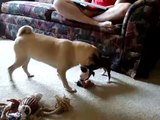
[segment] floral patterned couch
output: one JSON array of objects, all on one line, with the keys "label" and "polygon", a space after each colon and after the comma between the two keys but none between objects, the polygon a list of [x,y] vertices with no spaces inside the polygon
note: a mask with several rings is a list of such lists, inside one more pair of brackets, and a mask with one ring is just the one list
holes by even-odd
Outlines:
[{"label": "floral patterned couch", "polygon": [[[57,13],[54,9],[52,5],[53,0],[33,0],[27,1],[3,0],[1,5],[0,20],[0,36],[4,36],[7,38],[14,40],[17,32],[20,27],[24,25],[31,25],[34,29],[34,31],[40,33],[60,38],[67,38],[71,40],[78,40],[87,42],[96,46],[101,50],[103,54],[110,57],[112,61],[112,70],[128,75],[134,78],[137,77],[144,77],[148,76],[149,72],[154,65],[148,67],[148,65],[145,58],[151,58],[152,53],[159,50],[152,50],[149,57],[146,53],[147,50],[150,51],[150,49],[147,49],[148,41],[147,43],[148,38],[152,38],[159,34],[158,32],[153,34],[152,29],[159,31],[159,0],[139,0],[133,3],[133,4],[128,11],[125,17],[121,28],[119,32],[113,31],[108,30],[107,32],[100,31],[100,29],[94,26],[89,25],[65,19],[65,18]],[[157,55],[154,53],[155,60],[153,60],[153,65],[157,59]],[[154,47],[156,45],[152,45],[153,49]]]}]

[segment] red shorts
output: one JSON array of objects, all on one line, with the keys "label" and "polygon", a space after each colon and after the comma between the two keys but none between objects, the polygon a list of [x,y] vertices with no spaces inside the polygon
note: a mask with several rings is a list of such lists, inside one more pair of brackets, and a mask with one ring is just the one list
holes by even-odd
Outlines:
[{"label": "red shorts", "polygon": [[[91,2],[91,3],[103,6],[107,6],[114,5],[116,1],[117,0],[90,0],[92,1],[88,0],[84,0],[87,2]],[[96,7],[90,6],[87,7],[91,9],[96,9]]]},{"label": "red shorts", "polygon": [[106,6],[114,5],[116,0],[92,0],[92,3],[99,5]]}]

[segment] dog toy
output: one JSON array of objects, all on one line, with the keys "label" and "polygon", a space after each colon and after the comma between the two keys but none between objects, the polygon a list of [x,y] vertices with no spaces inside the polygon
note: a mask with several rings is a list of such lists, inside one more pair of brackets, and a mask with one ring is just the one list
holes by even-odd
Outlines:
[{"label": "dog toy", "polygon": [[78,82],[77,80],[77,85],[81,87],[87,88],[92,87],[94,86],[94,82],[93,84],[89,79],[92,74],[94,77],[95,73],[91,70],[86,68],[87,67],[82,67],[81,65],[80,69],[81,67],[81,72],[82,72],[80,76],[80,80]]},{"label": "dog toy", "polygon": [[55,95],[56,101],[55,108],[42,108],[41,110],[43,115],[44,115],[59,114],[65,112],[70,111],[72,107],[70,103],[70,99],[65,96],[65,95],[62,97],[60,97],[56,95],[56,97]]},{"label": "dog toy", "polygon": [[42,97],[42,94],[36,94],[25,98],[21,100],[11,99],[7,100],[8,104],[2,103],[0,103],[0,106],[3,108],[0,116],[0,120],[28,120],[32,119],[33,120],[37,120],[44,115],[48,115],[62,113],[70,110],[73,107],[70,104],[70,99],[65,96],[61,98],[62,97],[57,96],[57,95],[55,96],[56,100],[55,108],[51,107],[52,108],[45,108],[39,103]]},{"label": "dog toy", "polygon": [[36,94],[25,98],[21,100],[11,99],[7,100],[8,103],[9,101],[9,103],[5,105],[0,118],[2,119],[0,120],[6,120],[4,119],[11,120],[13,119],[18,120],[27,120],[29,116],[30,116],[36,113],[40,107],[39,102],[42,96],[42,94]]}]

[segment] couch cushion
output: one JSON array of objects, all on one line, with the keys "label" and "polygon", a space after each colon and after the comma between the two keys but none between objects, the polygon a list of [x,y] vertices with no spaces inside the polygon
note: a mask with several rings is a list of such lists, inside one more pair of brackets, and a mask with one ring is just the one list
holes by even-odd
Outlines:
[{"label": "couch cushion", "polygon": [[10,1],[8,2],[2,3],[1,11],[5,13],[13,14],[15,15],[19,15],[31,17],[39,19],[48,20],[52,19],[51,18],[51,14],[53,10],[54,12],[54,9],[52,5],[53,4],[43,3],[38,2],[22,1]]}]

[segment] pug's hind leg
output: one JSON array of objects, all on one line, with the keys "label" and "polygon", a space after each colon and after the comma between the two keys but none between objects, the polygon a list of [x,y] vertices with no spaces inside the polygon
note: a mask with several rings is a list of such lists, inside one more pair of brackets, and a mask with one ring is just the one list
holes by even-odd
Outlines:
[{"label": "pug's hind leg", "polygon": [[34,75],[31,75],[28,71],[28,64],[30,60],[30,58],[28,58],[22,66],[23,69],[26,74],[27,74],[28,78],[34,77]]},{"label": "pug's hind leg", "polygon": [[65,89],[70,92],[76,92],[76,90],[71,88],[68,83],[66,77],[66,70],[62,70],[58,69],[57,71],[60,78],[62,82]]},{"label": "pug's hind leg", "polygon": [[8,68],[9,77],[11,81],[13,81],[12,72],[13,74],[14,70],[23,65],[26,59],[26,57],[20,56],[17,55],[16,58],[15,62],[14,63],[14,64],[9,67]]}]

